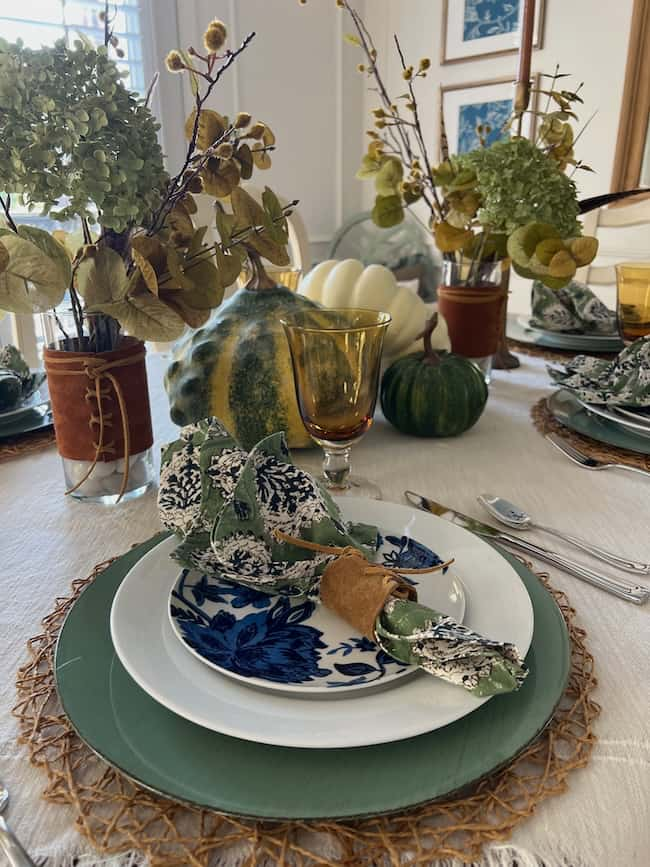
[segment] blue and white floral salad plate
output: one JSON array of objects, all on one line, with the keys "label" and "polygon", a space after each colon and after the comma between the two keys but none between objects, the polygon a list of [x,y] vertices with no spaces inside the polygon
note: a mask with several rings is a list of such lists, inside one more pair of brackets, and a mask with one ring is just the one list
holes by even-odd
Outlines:
[{"label": "blue and white floral salad plate", "polygon": [[[417,672],[417,668],[397,662],[366,637],[357,634],[340,618],[311,598],[272,595],[184,568],[171,590],[169,601],[169,616],[174,631],[185,647],[202,661],[221,673],[255,687],[307,696],[321,696],[385,686]],[[421,541],[394,528],[380,531],[376,561],[392,568],[421,568],[443,562],[438,553]],[[407,577],[417,588],[419,601],[462,622],[465,610],[464,587],[451,568],[446,571]]]}]

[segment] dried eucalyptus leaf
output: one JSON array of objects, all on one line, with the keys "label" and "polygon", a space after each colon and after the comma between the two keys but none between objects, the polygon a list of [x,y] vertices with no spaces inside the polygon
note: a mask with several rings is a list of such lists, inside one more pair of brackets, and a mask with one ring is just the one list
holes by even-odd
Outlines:
[{"label": "dried eucalyptus leaf", "polygon": [[20,225],[18,229],[18,235],[36,246],[47,256],[51,259],[56,273],[56,278],[67,288],[71,278],[71,264],[69,256],[64,246],[52,237],[50,233],[32,226]]},{"label": "dried eucalyptus leaf", "polygon": [[264,219],[264,211],[261,205],[246,191],[239,186],[232,191],[231,201],[233,212],[238,219],[238,222],[246,226],[262,226]]},{"label": "dried eucalyptus leaf", "polygon": [[135,264],[140,272],[146,286],[153,294],[158,294],[158,280],[154,269],[151,263],[134,248],[131,249],[132,257]]},{"label": "dried eucalyptus leaf", "polygon": [[88,248],[88,252],[77,268],[75,276],[75,287],[84,299],[88,308],[111,302],[118,302],[126,296],[130,286],[124,262],[119,254],[110,248],[103,246]]},{"label": "dried eucalyptus leaf", "polygon": [[0,272],[4,271],[7,267],[9,263],[9,253],[6,247],[0,242]]},{"label": "dried eucalyptus leaf", "polygon": [[241,262],[237,256],[224,254],[218,246],[215,247],[216,267],[218,274],[218,279],[222,290],[232,285],[237,279],[241,271]]},{"label": "dried eucalyptus leaf", "polygon": [[253,173],[253,157],[251,149],[246,143],[242,143],[235,153],[235,157],[239,164],[242,179],[247,180],[251,178]]},{"label": "dried eucalyptus leaf", "polygon": [[231,242],[233,228],[235,221],[235,217],[218,209],[216,212],[216,227],[221,241],[225,247],[229,247]]},{"label": "dried eucalyptus leaf", "polygon": [[401,161],[392,156],[386,159],[375,177],[375,188],[378,195],[388,197],[398,194],[403,177],[403,169]]},{"label": "dried eucalyptus leaf", "polygon": [[210,317],[211,313],[210,309],[197,309],[191,306],[186,297],[183,291],[175,289],[165,289],[161,291],[161,296],[169,307],[180,316],[183,321],[192,328],[196,328],[200,327],[206,323]]},{"label": "dried eucalyptus leaf", "polygon": [[192,256],[199,252],[203,243],[204,237],[207,231],[207,226],[203,226],[196,229],[192,237],[192,239],[188,247],[188,256]]},{"label": "dried eucalyptus leaf", "polygon": [[[181,288],[186,288],[192,285],[190,280],[185,275],[181,263],[181,259],[177,250],[173,247],[169,247],[166,252],[166,266],[170,276],[159,284],[161,286]],[[159,289],[158,295],[161,294]]]},{"label": "dried eucalyptus leaf", "polygon": [[[55,306],[61,302],[68,286],[70,274],[70,262],[62,251],[68,266],[63,268],[58,258],[54,259],[42,248],[46,245],[36,245],[26,238],[12,232],[2,234],[2,244],[9,257],[8,263],[0,273],[0,309],[16,313],[32,313],[41,312]],[[54,240],[50,239],[52,244],[59,246]]]},{"label": "dried eucalyptus leaf", "polygon": [[256,250],[261,256],[265,258],[273,264],[279,266],[285,266],[290,264],[290,258],[285,247],[274,242],[264,233],[260,234],[253,234],[246,238],[246,244]]},{"label": "dried eucalyptus leaf", "polygon": [[179,314],[161,299],[149,293],[135,295],[119,300],[94,305],[88,308],[89,312],[102,312],[116,319],[121,325],[124,331],[133,336],[144,341],[150,340],[163,342],[174,340],[181,336],[185,328],[185,323]]},{"label": "dried eucalyptus leaf", "polygon": [[389,228],[402,222],[404,218],[404,211],[401,199],[399,195],[382,196],[378,195],[376,198],[372,213],[373,222],[381,228]]},{"label": "dried eucalyptus leaf", "polygon": [[[214,110],[208,109],[202,109],[199,117],[197,137],[197,145],[201,150],[205,150],[213,144],[216,140],[222,136],[225,131],[227,125],[224,117]],[[192,110],[185,123],[185,135],[188,140],[191,139],[196,116],[196,110]]]},{"label": "dried eucalyptus leaf", "polygon": [[254,164],[259,170],[266,170],[270,168],[272,164],[271,158],[269,154],[265,149],[265,145],[260,143],[254,145],[251,151]]},{"label": "dried eucalyptus leaf", "polygon": [[434,233],[436,244],[441,252],[454,252],[463,248],[468,244],[472,242],[473,234],[469,229],[456,227],[444,221],[435,224]]}]

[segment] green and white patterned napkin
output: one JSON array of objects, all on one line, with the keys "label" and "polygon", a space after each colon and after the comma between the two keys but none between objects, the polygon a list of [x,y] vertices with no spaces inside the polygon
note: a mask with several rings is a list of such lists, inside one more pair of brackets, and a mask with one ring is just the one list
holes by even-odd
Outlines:
[{"label": "green and white patterned napkin", "polygon": [[[283,433],[272,434],[248,452],[241,448],[217,419],[211,418],[182,428],[179,439],[163,448],[158,508],[163,524],[181,539],[172,556],[185,566],[199,570],[210,579],[224,579],[269,593],[318,596],[320,575],[335,555],[319,553],[275,540],[274,531],[326,546],[357,548],[372,562],[379,535],[375,526],[345,523],[335,502],[317,480],[293,464]],[[376,634],[386,651],[401,662],[413,664],[480,697],[518,689],[528,672],[515,647],[486,639],[431,608],[391,597],[376,620]]]},{"label": "green and white patterned napkin", "polygon": [[580,355],[568,362],[563,369],[548,367],[550,376],[556,384],[575,392],[580,399],[588,403],[611,405],[623,405],[641,408],[650,407],[650,335],[639,339],[626,348],[612,361],[608,361],[590,356]]},{"label": "green and white patterned napkin", "polygon": [[617,335],[617,318],[615,313],[607,308],[604,304],[587,286],[576,281],[572,281],[564,287],[558,290],[551,289],[539,281],[533,281],[532,294],[531,302],[532,308],[531,325],[549,331],[564,333],[578,333],[602,335]]}]

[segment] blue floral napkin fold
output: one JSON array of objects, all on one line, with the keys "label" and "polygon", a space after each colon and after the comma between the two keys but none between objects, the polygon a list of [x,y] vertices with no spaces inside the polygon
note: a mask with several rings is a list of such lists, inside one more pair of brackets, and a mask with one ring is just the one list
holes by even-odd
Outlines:
[{"label": "blue floral napkin fold", "polygon": [[[267,437],[246,453],[216,418],[210,418],[182,428],[179,439],[163,448],[158,508],[163,524],[181,539],[172,556],[185,567],[197,569],[209,580],[224,579],[271,594],[318,596],[320,576],[336,555],[310,551],[274,537],[277,530],[300,540],[338,548],[356,548],[371,562],[379,540],[376,526],[345,523],[334,500],[316,479],[293,464],[282,432]],[[528,672],[515,646],[480,636],[441,613],[414,602],[389,597],[376,619],[375,637],[385,651],[401,662],[415,665],[451,683],[458,684],[479,697],[519,689]]]},{"label": "blue floral napkin fold", "polygon": [[550,331],[562,333],[578,333],[615,336],[618,334],[616,313],[608,309],[602,301],[585,285],[576,281],[572,281],[559,290],[553,290],[539,281],[533,281],[531,293],[531,305],[532,309],[531,324],[535,327]]},{"label": "blue floral napkin fold", "polygon": [[608,361],[598,358],[582,355],[577,356],[561,368],[548,367],[548,371],[554,383],[575,392],[578,397],[587,403],[610,405],[622,405],[639,408],[650,407],[650,336],[640,338],[620,352],[614,360]]}]

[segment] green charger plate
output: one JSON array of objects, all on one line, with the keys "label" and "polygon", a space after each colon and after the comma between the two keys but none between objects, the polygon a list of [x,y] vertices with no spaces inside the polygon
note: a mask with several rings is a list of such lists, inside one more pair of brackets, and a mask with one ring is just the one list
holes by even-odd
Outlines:
[{"label": "green charger plate", "polygon": [[566,624],[554,600],[533,573],[509,555],[503,554],[522,578],[533,604],[535,621],[533,641],[526,659],[531,671],[521,691],[494,698],[460,721],[425,735],[393,743],[358,748],[313,750],[271,746],[225,736],[195,725],[159,705],[130,678],[115,655],[110,636],[109,615],[114,594],[130,568],[162,538],[157,536],[118,559],[90,584],[71,608],[60,634],[55,656],[56,683],[64,710],[81,738],[102,758],[145,787],[176,800],[211,808],[220,812],[263,819],[347,818],[395,812],[460,791],[511,760],[542,732],[562,696],[570,671],[570,650]]},{"label": "green charger plate", "polygon": [[571,391],[561,388],[546,399],[549,410],[556,420],[567,427],[589,438],[611,445],[646,455],[650,454],[650,437],[638,435],[603,418],[588,412],[584,406],[578,401]]}]

